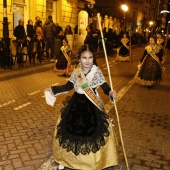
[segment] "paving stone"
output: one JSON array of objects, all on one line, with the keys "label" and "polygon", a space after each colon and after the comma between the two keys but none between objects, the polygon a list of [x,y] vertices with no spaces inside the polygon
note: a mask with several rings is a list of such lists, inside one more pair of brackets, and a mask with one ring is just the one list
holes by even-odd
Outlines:
[{"label": "paving stone", "polygon": [[21,167],[22,167],[22,163],[21,159],[12,159],[13,165],[14,163],[14,167],[15,169]]}]

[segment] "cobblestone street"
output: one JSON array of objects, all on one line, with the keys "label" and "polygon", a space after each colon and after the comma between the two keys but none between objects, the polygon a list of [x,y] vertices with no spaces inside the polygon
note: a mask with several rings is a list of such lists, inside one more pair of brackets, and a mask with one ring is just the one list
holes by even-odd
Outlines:
[{"label": "cobblestone street", "polygon": [[[73,91],[58,97],[54,107],[48,106],[45,102],[43,90],[51,85],[57,84],[57,85],[66,83],[70,77],[62,77],[60,73],[56,73],[53,69],[54,63],[50,62],[41,66],[30,67],[17,70],[9,71],[0,70],[0,137],[0,170],[52,170],[55,166],[52,157],[52,143],[54,128],[59,112],[68,96],[72,95]],[[134,83],[133,79],[137,69],[137,65],[143,51],[143,47],[132,49],[132,62],[115,62],[115,55],[109,59],[114,88],[117,92],[117,96],[116,103],[119,115],[124,143],[130,170],[170,170],[170,99],[169,101],[170,93],[170,51],[168,50],[167,60],[165,64],[165,76],[162,82],[153,88],[147,88],[138,84]],[[109,100],[107,96],[103,95],[101,89],[98,90],[102,97],[109,115],[113,120],[115,127],[115,131],[117,135],[119,155],[119,166],[115,167],[115,170],[126,170],[126,166],[119,135],[116,116],[114,106]],[[97,61],[105,76],[109,83],[106,65],[102,53]]]}]

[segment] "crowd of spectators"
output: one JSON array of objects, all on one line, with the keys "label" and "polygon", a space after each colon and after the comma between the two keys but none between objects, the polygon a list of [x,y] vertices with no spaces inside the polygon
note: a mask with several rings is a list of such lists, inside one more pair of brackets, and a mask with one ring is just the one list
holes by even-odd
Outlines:
[{"label": "crowd of spectators", "polygon": [[[18,21],[18,25],[14,28],[14,32],[13,34],[16,39],[16,51],[18,55],[18,48],[20,45],[21,42],[25,47],[28,43],[29,45],[29,54],[30,52],[30,55],[34,48],[34,42],[38,42],[36,44],[37,51],[39,51],[41,47],[42,48],[43,48],[46,53],[46,58],[48,61],[56,59],[58,54],[57,49],[59,52],[59,50],[62,45],[62,40],[69,34],[73,34],[72,30],[70,25],[67,25],[64,31],[58,22],[53,22],[52,16],[48,16],[48,17],[45,23],[43,24],[40,18],[40,17],[37,16],[35,19],[35,24],[33,24],[33,20],[29,19],[26,26],[26,30],[24,27],[24,21],[25,20],[21,19]],[[29,41],[29,43],[26,42]]]}]

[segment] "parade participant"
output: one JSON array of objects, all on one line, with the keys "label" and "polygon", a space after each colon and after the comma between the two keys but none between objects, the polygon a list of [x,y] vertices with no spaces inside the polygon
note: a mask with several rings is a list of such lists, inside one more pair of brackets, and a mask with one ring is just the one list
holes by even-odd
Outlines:
[{"label": "parade participant", "polygon": [[130,54],[129,43],[129,39],[127,37],[126,32],[125,34],[124,32],[123,37],[121,40],[121,45],[119,49],[118,47],[117,53],[116,60],[123,61],[130,61]]},{"label": "parade participant", "polygon": [[165,41],[162,34],[160,32],[157,36],[157,43],[163,50],[163,58],[162,56],[163,63],[165,63],[166,57],[166,47],[163,45],[165,45]]},{"label": "parade participant", "polygon": [[84,44],[88,44],[92,45],[95,50],[95,52],[97,52],[98,46],[98,34],[94,29],[92,24],[88,25],[86,29],[87,33],[86,37],[84,41]]},{"label": "parade participant", "polygon": [[163,39],[162,34],[159,33],[157,36],[157,44],[160,45],[163,50],[164,48],[164,37]]},{"label": "parade participant", "polygon": [[60,49],[60,51],[58,59],[55,66],[54,65],[54,70],[65,73],[62,75],[65,76],[66,76],[71,69],[71,50],[69,44],[68,46],[68,41],[65,37],[62,41],[63,42],[63,46]]},{"label": "parade participant", "polygon": [[44,90],[50,92],[55,96],[57,96],[60,94],[65,93],[75,88],[75,92],[70,100],[69,100],[57,122],[54,135],[53,148],[53,157],[55,162],[65,167],[65,169],[97,170],[113,170],[118,163],[117,146],[112,124],[106,113],[104,105],[97,91],[97,87],[101,86],[105,94],[109,96],[112,101],[116,96],[116,92],[111,90],[109,86],[106,82],[104,77],[96,62],[94,49],[90,44],[86,44],[81,46],[78,52],[78,59],[80,63],[80,67],[76,68],[72,74],[69,80],[65,85],[59,86],[52,86]]},{"label": "parade participant", "polygon": [[138,67],[138,71],[136,75],[136,82],[142,84],[142,85],[151,86],[155,85],[159,82],[161,81],[163,73],[162,71],[163,69],[162,64],[163,50],[160,46],[156,44],[157,38],[156,40],[156,36],[151,36],[149,40],[149,45],[146,46],[144,52],[144,53],[139,63]]}]

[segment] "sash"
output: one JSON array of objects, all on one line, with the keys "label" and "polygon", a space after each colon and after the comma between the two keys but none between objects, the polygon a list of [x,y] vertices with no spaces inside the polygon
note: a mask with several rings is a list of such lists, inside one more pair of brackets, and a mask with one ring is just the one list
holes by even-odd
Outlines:
[{"label": "sash", "polygon": [[128,38],[122,38],[122,40],[121,41],[124,46],[129,50],[129,46],[128,48],[127,44],[129,42]]},{"label": "sash", "polygon": [[100,100],[95,94],[92,89],[91,89],[88,81],[83,72],[81,67],[80,67],[76,69],[75,72],[76,77],[79,85],[84,92],[84,93],[89,100],[102,111],[106,110],[104,108],[104,107],[103,103]]},{"label": "sash", "polygon": [[70,51],[70,50],[69,46],[65,47],[63,46],[60,48],[63,54],[68,62],[68,64],[72,65],[71,64],[70,56],[66,53]]},{"label": "sash", "polygon": [[152,58],[156,60],[159,64],[161,67],[161,64],[158,57],[156,56],[151,46],[150,45],[145,48],[146,49],[148,54],[150,54]]},{"label": "sash", "polygon": [[160,47],[164,49],[163,45],[164,41],[164,39],[163,38],[159,38],[157,40],[157,44],[160,46],[162,46]]}]

